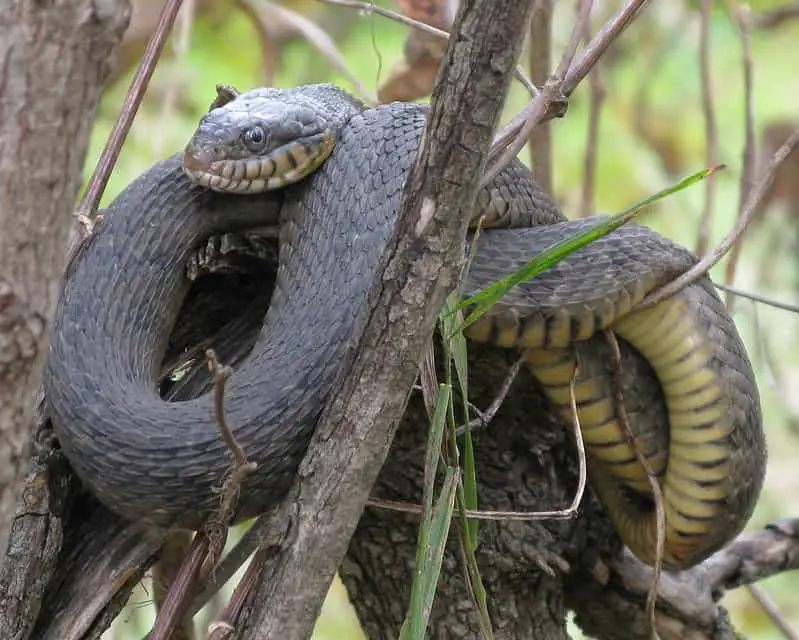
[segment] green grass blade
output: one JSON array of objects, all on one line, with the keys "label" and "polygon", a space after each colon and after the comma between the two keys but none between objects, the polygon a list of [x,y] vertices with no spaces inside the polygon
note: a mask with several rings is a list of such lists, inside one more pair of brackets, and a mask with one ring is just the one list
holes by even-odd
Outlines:
[{"label": "green grass blade", "polygon": [[447,337],[447,344],[455,366],[459,386],[463,396],[468,398],[468,370],[466,340],[460,329],[462,319],[456,305],[460,304],[460,293],[454,292],[446,298],[440,317],[443,335]]},{"label": "green grass blade", "polygon": [[694,173],[676,184],[658,192],[606,220],[602,221],[579,233],[575,233],[554,244],[533,258],[518,271],[496,282],[470,297],[463,300],[454,309],[459,310],[469,307],[474,307],[467,316],[460,329],[464,329],[472,324],[499,300],[514,286],[529,279],[551,267],[578,249],[610,233],[636,217],[647,207],[655,202],[694,184],[724,167],[721,165]]},{"label": "green grass blade", "polygon": [[447,467],[441,493],[432,509],[429,523],[427,540],[423,546],[420,541],[417,551],[417,562],[411,596],[411,605],[401,628],[400,636],[401,640],[424,640],[428,622],[437,587],[454,507],[456,491],[459,481],[459,472],[457,468]]},{"label": "green grass blade", "polygon": [[[468,399],[469,395],[468,384],[468,355],[466,338],[460,329],[463,320],[461,312],[453,310],[460,300],[460,294],[456,291],[448,296],[440,315],[441,333],[445,336],[444,345],[445,356],[453,362],[462,401],[462,413],[466,428],[463,440],[462,473],[463,483],[463,501],[467,509],[478,510],[476,473],[474,448],[468,423],[470,418]],[[467,520],[468,541],[471,547],[476,550],[479,520]],[[453,443],[456,443],[454,411],[454,401],[450,407],[451,438]],[[451,385],[453,381],[446,380]]]},{"label": "green grass blade", "polygon": [[425,512],[422,525],[426,523],[429,519],[433,501],[436,474],[441,454],[442,440],[444,429],[446,422],[448,408],[451,402],[451,386],[447,384],[440,384],[436,409],[431,422],[431,427],[429,431],[425,458],[424,497]]},{"label": "green grass blade", "polygon": [[435,481],[441,450],[443,434],[447,419],[448,408],[451,403],[451,386],[447,384],[440,384],[436,407],[429,430],[425,459],[423,498],[423,514],[420,524],[417,545],[414,577],[412,585],[409,610],[401,630],[401,638],[409,638],[424,637],[416,635],[421,625],[421,632],[424,633],[429,612],[425,615],[424,597],[427,589],[427,582],[430,578],[427,559],[429,546],[435,535],[433,530]]}]

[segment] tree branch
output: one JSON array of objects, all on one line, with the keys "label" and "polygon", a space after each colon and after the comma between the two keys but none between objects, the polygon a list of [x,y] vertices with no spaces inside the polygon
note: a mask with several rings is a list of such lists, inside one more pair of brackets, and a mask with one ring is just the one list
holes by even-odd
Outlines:
[{"label": "tree branch", "polygon": [[420,151],[405,188],[405,199],[396,229],[363,310],[364,329],[345,365],[346,377],[326,405],[292,491],[282,510],[297,513],[292,535],[265,568],[256,600],[258,604],[242,634],[242,639],[307,637],[311,632],[323,600],[353,532],[403,412],[425,345],[433,332],[438,312],[457,277],[467,225],[477,192],[477,178],[485,166],[486,153],[506,95],[533,3],[508,0],[464,0],[460,6],[446,55],[432,99],[430,116],[422,139],[427,142]]},{"label": "tree branch", "polygon": [[50,519],[49,508],[58,508],[58,499],[38,499],[51,488],[34,483],[38,464],[28,464],[32,435],[36,430],[35,398],[63,270],[64,252],[72,220],[69,214],[78,191],[91,126],[113,47],[120,41],[127,19],[127,3],[119,0],[98,3],[90,0],[37,4],[16,0],[3,3],[0,19],[0,157],[0,335],[0,551],[6,553],[0,572],[0,638],[18,638],[29,632],[41,603],[42,591],[54,569],[55,557],[64,533],[59,518]]},{"label": "tree branch", "polygon": [[[548,78],[552,66],[552,27],[553,5],[552,0],[539,0],[536,4],[531,21],[529,43],[529,64],[531,81],[537,86],[543,86]],[[546,123],[542,126],[534,129],[528,141],[531,157],[531,165],[534,178],[540,187],[547,193],[553,193],[552,156],[551,127]]]},{"label": "tree branch", "polygon": [[[759,531],[742,535],[725,548],[695,567],[679,573],[664,573],[658,588],[657,632],[662,640],[685,638],[714,640],[735,637],[726,618],[726,612],[717,603],[725,591],[762,580],[776,573],[799,568],[799,519],[792,519],[770,525]],[[604,639],[649,637],[644,633],[644,607],[636,603],[648,590],[652,576],[652,569],[642,564],[626,551],[621,558],[610,566],[608,575],[601,581],[582,585],[574,583],[573,598],[578,614],[578,621],[588,633],[595,633]],[[614,616],[618,616],[615,621],[624,632],[621,636],[606,632],[597,633],[597,628],[612,629]]]}]

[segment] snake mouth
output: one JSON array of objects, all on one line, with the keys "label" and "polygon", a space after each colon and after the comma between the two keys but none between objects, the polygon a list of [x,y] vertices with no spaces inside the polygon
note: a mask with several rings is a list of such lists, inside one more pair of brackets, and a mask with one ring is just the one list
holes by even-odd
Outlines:
[{"label": "snake mouth", "polygon": [[241,194],[253,194],[278,189],[297,182],[311,173],[322,164],[332,152],[335,143],[331,131],[327,128],[322,132],[299,140],[295,140],[275,148],[265,155],[240,158],[232,158],[214,159],[219,151],[190,145],[184,153],[183,170],[193,182],[216,191]]}]

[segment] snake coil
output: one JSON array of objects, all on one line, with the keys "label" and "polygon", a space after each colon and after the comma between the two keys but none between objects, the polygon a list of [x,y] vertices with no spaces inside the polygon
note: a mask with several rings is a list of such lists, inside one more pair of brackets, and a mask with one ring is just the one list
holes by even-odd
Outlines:
[{"label": "snake coil", "polygon": [[[73,268],[59,302],[43,383],[59,441],[77,473],[105,504],[125,517],[165,526],[196,527],[216,505],[215,489],[229,466],[229,455],[216,430],[210,395],[175,404],[160,399],[157,390],[159,366],[178,312],[189,289],[184,264],[207,237],[266,225],[279,226],[280,266],[270,307],[251,355],[237,371],[226,391],[226,414],[238,440],[258,467],[242,487],[238,518],[259,514],[286,493],[354,329],[358,312],[401,205],[405,179],[415,156],[427,114],[424,107],[402,103],[367,110],[341,90],[326,84],[287,90],[261,89],[243,94],[205,115],[182,161],[190,178],[216,190],[247,194],[282,186],[281,190],[258,195],[224,195],[189,183],[178,158],[159,163],[131,184],[106,210],[103,223]],[[649,484],[619,428],[608,365],[590,351],[608,327],[622,337],[624,358],[648,362],[658,383],[647,377],[624,391],[626,414],[664,490],[666,517],[665,567],[679,569],[701,561],[739,532],[752,513],[764,476],[765,450],[757,388],[749,360],[734,325],[707,278],[648,311],[631,310],[649,292],[695,262],[692,254],[643,227],[631,225],[578,251],[545,274],[517,287],[468,332],[469,338],[520,350],[554,406],[567,415],[569,382],[579,361],[575,392],[593,483],[624,542],[645,562],[653,561],[654,521]],[[590,220],[568,222],[517,161],[479,194],[475,219],[482,216],[487,227],[478,240],[463,293],[471,293],[518,268],[539,251]]]}]

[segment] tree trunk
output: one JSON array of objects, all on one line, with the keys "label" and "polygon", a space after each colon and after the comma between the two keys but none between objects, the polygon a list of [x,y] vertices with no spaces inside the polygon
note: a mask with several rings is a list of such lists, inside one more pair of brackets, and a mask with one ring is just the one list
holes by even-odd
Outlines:
[{"label": "tree trunk", "polygon": [[[15,499],[26,472],[35,401],[40,373],[59,290],[75,199],[80,183],[89,135],[112,50],[120,38],[127,22],[128,8],[126,0],[63,0],[59,2],[35,3],[24,0],[0,1],[0,419],[0,550],[5,550],[15,511]],[[0,621],[4,612],[15,617],[24,603],[0,596]],[[40,505],[25,502],[34,512]],[[16,637],[2,632],[4,638]]]},{"label": "tree trunk", "polygon": [[[11,468],[14,478],[0,477],[6,503],[18,476],[26,440],[12,437],[30,433],[38,372],[61,269],[74,196],[108,54],[121,32],[124,2],[63,0],[53,8],[34,11],[19,1],[0,13],[0,133],[0,183],[3,187],[0,273],[0,473]],[[422,259],[399,238],[394,246],[392,277],[384,280],[381,299],[394,304],[395,314],[376,311],[369,319],[380,328],[363,340],[350,378],[311,453],[303,468],[301,504],[289,500],[293,532],[274,553],[246,632],[253,638],[267,628],[280,637],[302,637],[313,624],[326,585],[345,548],[388,442],[373,435],[391,433],[408,388],[398,384],[379,396],[373,392],[382,374],[404,383],[415,375],[417,357],[407,355],[425,342],[446,287],[429,268],[420,278]],[[111,514],[81,490],[56,446],[45,413],[38,413],[32,461],[4,565],[0,567],[0,638],[61,640],[99,638],[155,555],[163,539]],[[565,612],[570,608],[597,638],[649,638],[643,606],[647,572],[627,558],[619,559],[620,543],[590,490],[576,520],[481,521],[478,556],[496,638],[565,638]],[[476,434],[480,508],[529,512],[562,508],[570,502],[576,485],[575,449],[562,422],[553,417],[529,375],[522,371],[494,421]],[[454,154],[408,181],[417,196],[443,185],[445,192],[426,224],[443,240],[430,255],[454,256],[462,221],[445,220],[442,212],[457,202],[463,216],[477,172],[493,121],[490,112],[503,97],[499,75],[509,72],[513,61],[490,50],[482,62],[448,64],[445,70],[459,99],[433,114],[424,154]],[[417,517],[370,507],[363,512],[340,569],[369,638],[394,638],[407,610],[418,529]],[[664,579],[661,638],[730,638],[732,631],[713,597],[753,566],[746,543],[724,561]],[[419,502],[428,420],[420,399],[413,395],[372,495],[378,498]],[[430,636],[437,638],[478,638],[478,628],[454,534],[431,616]],[[492,402],[514,355],[497,348],[470,344],[470,399],[483,408]],[[250,341],[264,311],[247,307],[259,292],[237,290],[224,281],[209,284],[210,299],[221,304],[228,320],[249,316]],[[773,572],[799,566],[799,523],[757,539],[760,549],[772,544]],[[479,6],[487,23],[475,31],[496,42],[510,11],[525,13],[515,2],[464,1],[467,12]],[[236,348],[228,352],[215,343],[222,361],[233,365],[246,350],[245,332],[221,331]],[[482,94],[464,92],[464,80],[484,73],[496,76]],[[417,322],[421,330],[385,340],[389,331]],[[203,319],[197,308],[185,311],[179,329]],[[451,52],[484,44],[459,35]],[[458,118],[473,126],[472,135],[458,138]],[[356,418],[372,411],[373,428],[356,425]],[[208,326],[188,332],[197,341],[216,328]],[[203,391],[203,384],[178,390],[183,398]],[[401,360],[399,372],[386,365],[386,353]],[[624,377],[647,375],[625,362]],[[433,298],[422,319],[420,300]],[[417,228],[418,218],[406,225],[406,235]],[[528,22],[518,17],[510,21],[520,29]],[[414,239],[418,249],[432,234]],[[376,417],[387,411],[384,427]]]},{"label": "tree trunk", "polygon": [[295,518],[264,567],[252,609],[241,636],[243,640],[258,638],[288,639],[308,637],[388,451],[393,435],[402,417],[425,348],[434,331],[439,312],[449,292],[457,286],[466,231],[473,212],[479,178],[485,168],[488,148],[502,109],[534,0],[461,0],[453,31],[432,97],[430,112],[416,159],[409,172],[393,236],[388,243],[359,314],[359,321],[339,379],[325,405],[293,486],[272,517]]},{"label": "tree trunk", "polygon": [[[580,554],[588,548],[599,556],[607,556],[621,547],[593,499],[585,500],[580,519],[536,522],[480,521],[477,556],[488,597],[489,611],[497,639],[533,638],[545,640],[566,638],[564,594],[560,574],[579,563]],[[574,449],[565,427],[550,413],[531,376],[522,369],[492,423],[474,433],[480,509],[530,512],[565,508],[571,502],[577,483]],[[341,568],[341,575],[369,639],[396,638],[409,601],[419,526],[419,517],[373,507],[365,510]],[[421,504],[428,419],[419,393],[414,395],[372,497]],[[431,638],[480,638],[477,620],[464,577],[457,527],[453,527],[431,618]],[[496,395],[506,373],[516,356],[512,352],[483,345],[469,344],[470,401],[479,407],[487,407]]]}]

